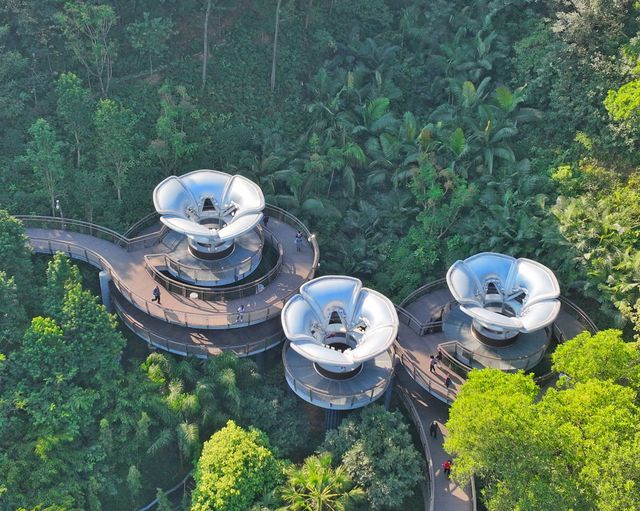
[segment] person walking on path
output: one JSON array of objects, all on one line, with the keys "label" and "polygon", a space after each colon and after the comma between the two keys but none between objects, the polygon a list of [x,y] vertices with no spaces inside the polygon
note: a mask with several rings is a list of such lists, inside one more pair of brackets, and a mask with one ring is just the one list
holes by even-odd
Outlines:
[{"label": "person walking on path", "polygon": [[429,364],[430,368],[430,372],[435,374],[436,372],[436,368],[437,362],[436,358],[432,355],[430,357],[430,362]]},{"label": "person walking on path", "polygon": [[448,389],[453,386],[453,382],[449,375],[447,376],[445,380],[445,385],[447,389]]},{"label": "person walking on path", "polygon": [[153,297],[152,302],[157,302],[159,305],[160,303],[160,299],[161,295],[160,290],[158,286],[155,286],[152,292]]},{"label": "person walking on path", "polygon": [[431,424],[429,429],[430,431],[430,436],[434,438],[437,438],[438,425],[436,421],[434,419]]},{"label": "person walking on path", "polygon": [[242,322],[243,316],[243,314],[245,310],[245,306],[242,304],[237,308],[237,312],[236,323],[238,323]]},{"label": "person walking on path", "polygon": [[303,236],[302,232],[298,230],[295,236],[295,241],[297,252],[300,252],[302,247],[303,237]]},{"label": "person walking on path", "polygon": [[452,460],[448,459],[442,465],[443,470],[445,475],[448,477],[449,477],[451,472]]},{"label": "person walking on path", "polygon": [[436,358],[438,362],[441,362],[443,357],[442,349],[438,348]]}]

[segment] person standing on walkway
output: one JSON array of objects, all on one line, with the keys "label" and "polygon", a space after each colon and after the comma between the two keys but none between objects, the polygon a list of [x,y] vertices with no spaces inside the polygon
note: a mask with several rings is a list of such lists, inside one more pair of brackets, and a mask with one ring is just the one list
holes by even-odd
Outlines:
[{"label": "person standing on walkway", "polygon": [[438,425],[436,421],[434,419],[431,424],[429,429],[430,431],[430,436],[434,438],[437,438]]},{"label": "person standing on walkway", "polygon": [[160,290],[158,286],[155,286],[152,292],[153,296],[152,302],[157,302],[159,305],[160,303],[160,299],[161,295]]},{"label": "person standing on walkway", "polygon": [[447,389],[448,389],[453,386],[453,382],[449,375],[447,376],[445,380],[445,385]]},{"label": "person standing on walkway", "polygon": [[303,236],[302,232],[298,230],[295,236],[295,242],[297,251],[300,252],[302,247],[303,237]]},{"label": "person standing on walkway", "polygon": [[238,323],[242,322],[243,316],[243,314],[245,310],[245,306],[242,304],[237,308],[237,312],[236,323]]},{"label": "person standing on walkway", "polygon": [[449,477],[451,472],[452,460],[448,459],[442,465],[443,470],[445,475],[448,477]]},{"label": "person standing on walkway", "polygon": [[430,362],[429,364],[430,368],[430,372],[435,374],[436,372],[436,368],[437,362],[436,358],[432,355],[430,357]]},{"label": "person standing on walkway", "polygon": [[443,357],[443,354],[441,348],[438,347],[436,358],[438,362],[441,362]]}]

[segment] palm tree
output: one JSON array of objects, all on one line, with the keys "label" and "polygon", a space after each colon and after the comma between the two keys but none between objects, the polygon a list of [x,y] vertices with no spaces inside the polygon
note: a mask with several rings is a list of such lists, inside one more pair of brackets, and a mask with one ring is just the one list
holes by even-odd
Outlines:
[{"label": "palm tree", "polygon": [[364,497],[364,492],[360,487],[355,487],[343,467],[331,468],[332,458],[329,453],[324,453],[317,456],[312,456],[306,459],[302,467],[291,466],[287,471],[288,479],[281,491],[281,496],[287,505],[280,510],[303,511],[348,511],[353,505]]}]

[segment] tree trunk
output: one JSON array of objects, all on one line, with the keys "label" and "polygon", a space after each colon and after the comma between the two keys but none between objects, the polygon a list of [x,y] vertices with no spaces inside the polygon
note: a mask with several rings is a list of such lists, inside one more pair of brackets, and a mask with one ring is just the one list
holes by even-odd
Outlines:
[{"label": "tree trunk", "polygon": [[79,170],[80,167],[80,160],[81,156],[80,151],[80,142],[79,137],[77,132],[74,132],[74,134],[76,142],[76,152],[77,156],[76,161],[76,165]]},{"label": "tree trunk", "polygon": [[207,73],[208,53],[208,28],[211,6],[211,0],[207,0],[207,6],[204,24],[203,41],[203,55],[202,78],[202,87],[204,88],[206,84]]},{"label": "tree trunk", "polygon": [[304,27],[306,31],[308,29],[310,13],[313,6],[313,0],[309,0],[306,14],[305,19],[305,23]]},{"label": "tree trunk", "polygon": [[271,83],[271,91],[275,90],[276,74],[277,48],[279,28],[279,15],[281,3],[281,0],[278,0],[277,4],[276,13],[276,18],[274,39],[273,54],[272,62]]}]

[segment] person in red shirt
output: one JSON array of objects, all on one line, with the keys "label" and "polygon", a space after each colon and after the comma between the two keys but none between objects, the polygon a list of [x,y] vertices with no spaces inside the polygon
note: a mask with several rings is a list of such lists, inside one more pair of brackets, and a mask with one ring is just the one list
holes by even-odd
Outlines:
[{"label": "person in red shirt", "polygon": [[452,460],[448,459],[442,465],[444,473],[449,478],[451,471]]}]

